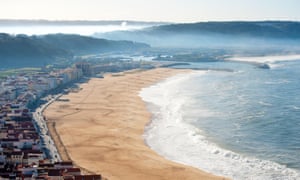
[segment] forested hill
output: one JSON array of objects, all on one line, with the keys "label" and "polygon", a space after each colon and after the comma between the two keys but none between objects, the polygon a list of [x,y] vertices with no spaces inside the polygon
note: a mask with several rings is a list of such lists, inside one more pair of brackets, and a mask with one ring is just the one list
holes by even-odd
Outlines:
[{"label": "forested hill", "polygon": [[215,47],[221,48],[232,47],[257,47],[261,48],[261,46],[284,46],[288,45],[295,46],[300,44],[300,22],[282,21],[272,21],[246,22],[231,21],[233,22],[204,22],[196,23],[174,24],[155,26],[132,32],[122,31],[117,32],[99,33],[95,34],[96,37],[117,40],[128,40],[141,42],[149,44],[155,47],[177,47],[182,48]]},{"label": "forested hill", "polygon": [[178,33],[199,34],[208,33],[228,35],[255,37],[274,38],[300,38],[300,22],[282,21],[269,21],[247,22],[242,22],[235,21],[231,22],[203,22],[199,23],[179,24],[164,25],[148,28],[147,31],[153,33],[161,33],[165,32]]},{"label": "forested hill", "polygon": [[12,35],[2,33],[0,36],[0,60],[1,68],[19,67],[28,66],[42,66],[46,64],[50,64],[56,60],[60,59],[71,58],[75,55],[82,55],[94,53],[98,53],[118,51],[128,51],[137,50],[145,48],[149,48],[149,45],[141,43],[137,43],[130,41],[115,41],[82,36],[78,35],[73,35],[57,34],[40,36]]}]

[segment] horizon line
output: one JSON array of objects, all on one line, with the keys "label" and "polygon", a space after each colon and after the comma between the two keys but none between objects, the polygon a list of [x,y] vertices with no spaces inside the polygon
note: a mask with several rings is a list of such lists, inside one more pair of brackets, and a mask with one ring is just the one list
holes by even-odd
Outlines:
[{"label": "horizon line", "polygon": [[196,21],[174,22],[169,21],[161,21],[133,20],[120,20],[122,19],[116,20],[93,20],[76,19],[72,20],[66,19],[65,20],[61,19],[57,20],[51,19],[20,19],[14,18],[10,19],[6,18],[0,18],[0,22],[7,21],[7,22],[12,21],[34,22],[43,22],[47,23],[47,22],[51,23],[68,22],[82,22],[97,23],[103,22],[103,23],[107,22],[121,23],[125,22],[130,23],[139,23],[156,24],[188,24],[199,23],[218,22],[300,22],[300,20],[292,20],[274,19],[270,19],[250,20],[206,20],[200,21],[202,20]]}]

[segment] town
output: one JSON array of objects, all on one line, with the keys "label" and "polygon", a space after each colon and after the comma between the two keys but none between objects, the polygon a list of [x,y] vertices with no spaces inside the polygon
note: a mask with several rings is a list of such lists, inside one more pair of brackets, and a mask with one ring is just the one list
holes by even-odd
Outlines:
[{"label": "town", "polygon": [[[45,105],[38,108],[34,107],[40,99],[52,91],[79,80],[85,75],[91,74],[91,69],[89,63],[78,63],[71,67],[48,72],[40,72],[32,74],[22,74],[9,76],[0,81],[0,179],[60,179],[91,180],[99,180],[103,179],[101,175],[91,174],[83,175],[80,168],[76,167],[72,161],[62,161],[50,136],[41,110]],[[59,97],[59,93],[58,95],[49,97]]]},{"label": "town", "polygon": [[0,175],[1,179],[61,179],[88,180],[98,180],[105,179],[99,174],[95,174],[84,169],[85,173],[82,172],[83,168],[75,165],[70,159],[62,159],[52,137],[51,129],[49,132],[47,121],[43,114],[45,108],[54,101],[65,101],[59,97],[71,91],[76,91],[80,90],[75,82],[82,82],[90,77],[103,78],[103,73],[116,73],[133,69],[151,69],[157,67],[168,67],[180,65],[180,63],[141,61],[143,60],[135,61],[129,59],[109,58],[100,58],[93,56],[87,59],[78,58],[76,62],[70,66],[62,68],[44,69],[40,71],[32,73],[25,72],[7,76],[4,78],[0,79]]}]

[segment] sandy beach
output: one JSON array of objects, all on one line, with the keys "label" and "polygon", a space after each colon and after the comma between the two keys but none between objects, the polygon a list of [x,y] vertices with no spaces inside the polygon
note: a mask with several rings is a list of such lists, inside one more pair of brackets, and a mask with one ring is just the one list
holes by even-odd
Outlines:
[{"label": "sandy beach", "polygon": [[71,159],[79,166],[93,173],[99,173],[110,180],[174,180],[225,179],[204,172],[195,168],[172,162],[162,157],[145,145],[143,135],[145,126],[150,122],[151,115],[147,110],[146,105],[138,95],[142,87],[147,87],[168,77],[181,73],[186,73],[188,70],[160,69],[156,69],[145,71],[135,71],[113,75],[106,75],[105,78],[94,78],[81,85],[82,91],[70,93],[61,97],[64,101],[56,101],[47,108],[44,113],[47,119],[49,128],[59,149],[60,154],[64,160]]}]

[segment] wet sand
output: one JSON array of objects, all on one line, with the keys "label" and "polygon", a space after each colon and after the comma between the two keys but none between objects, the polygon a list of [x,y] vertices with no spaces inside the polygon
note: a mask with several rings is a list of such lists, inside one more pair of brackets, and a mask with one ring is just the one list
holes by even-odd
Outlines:
[{"label": "wet sand", "polygon": [[71,159],[79,166],[91,172],[101,174],[110,180],[188,180],[211,179],[225,179],[204,172],[195,168],[172,162],[162,157],[145,145],[143,135],[145,126],[149,123],[151,115],[147,110],[145,104],[138,95],[142,87],[146,87],[179,73],[186,73],[188,70],[160,69],[155,69],[146,71],[135,71],[123,73],[116,75],[106,75],[105,78],[94,78],[81,85],[82,90],[78,92],[65,95],[60,98],[69,101],[56,101],[47,108],[44,113],[46,117],[55,142],[59,148],[59,152],[64,160]]}]

